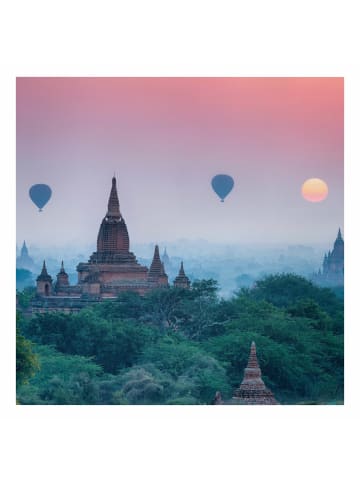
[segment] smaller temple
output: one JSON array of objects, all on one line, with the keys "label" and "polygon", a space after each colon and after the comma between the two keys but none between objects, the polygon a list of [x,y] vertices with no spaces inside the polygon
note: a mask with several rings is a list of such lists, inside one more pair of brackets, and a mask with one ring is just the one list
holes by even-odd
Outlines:
[{"label": "smaller temple", "polygon": [[163,264],[164,264],[164,268],[169,271],[170,269],[171,271],[172,265],[170,259],[167,252],[166,247],[165,248],[161,259]]},{"label": "smaller temple", "polygon": [[178,276],[175,278],[174,283],[174,287],[188,289],[190,288],[190,281],[188,277],[186,275],[183,266],[183,262],[181,262],[181,264]]},{"label": "smaller temple", "polygon": [[52,293],[52,278],[48,273],[46,267],[45,261],[44,259],[42,270],[36,281],[37,283],[37,292],[39,295],[46,296],[50,296]]},{"label": "smaller temple", "polygon": [[160,261],[159,248],[157,244],[155,247],[153,259],[149,270],[147,278],[149,283],[154,283],[158,287],[164,286],[168,286],[168,277],[166,273],[165,274],[164,264]]},{"label": "smaller temple", "polygon": [[259,405],[273,405],[278,403],[272,393],[265,385],[261,377],[261,371],[257,359],[255,342],[253,340],[251,346],[248,364],[244,371],[244,377],[242,382],[239,387],[235,391],[232,400],[234,404]]},{"label": "smaller temple", "polygon": [[342,286],[344,283],[344,240],[343,240],[340,228],[339,228],[337,237],[334,243],[333,250],[325,253],[322,265],[322,271],[320,268],[317,274],[313,275],[312,280],[316,283],[323,286]]},{"label": "smaller temple", "polygon": [[16,267],[19,269],[25,269],[31,271],[33,271],[35,267],[33,259],[29,256],[28,248],[27,247],[25,242],[24,240],[21,250],[20,255],[16,260]]},{"label": "smaller temple", "polygon": [[63,260],[61,263],[61,267],[59,272],[57,275],[57,280],[54,289],[57,295],[58,295],[62,294],[66,296],[67,292],[66,288],[70,286],[68,274],[65,272]]},{"label": "smaller temple", "polygon": [[261,370],[257,359],[255,342],[253,341],[251,345],[249,358],[247,366],[244,371],[244,377],[239,387],[235,390],[234,395],[230,400],[223,401],[220,392],[216,392],[215,396],[211,404],[218,405],[278,405],[279,403],[275,398],[273,394],[265,385],[261,377]]}]

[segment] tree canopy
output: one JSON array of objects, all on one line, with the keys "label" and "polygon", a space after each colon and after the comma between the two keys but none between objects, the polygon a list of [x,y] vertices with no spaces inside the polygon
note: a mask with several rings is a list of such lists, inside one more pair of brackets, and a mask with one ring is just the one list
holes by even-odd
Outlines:
[{"label": "tree canopy", "polygon": [[17,392],[20,403],[168,404],[206,404],[211,402],[216,391],[221,391],[225,398],[229,398],[242,379],[248,358],[251,341],[255,341],[264,381],[281,403],[330,403],[343,400],[343,301],[328,289],[319,288],[303,278],[292,274],[266,276],[252,288],[243,289],[226,301],[217,295],[217,284],[212,280],[202,280],[193,283],[191,290],[172,288],[155,290],[143,297],[133,293],[124,293],[116,301],[106,301],[73,314],[66,314],[62,312],[38,314],[19,323],[22,333],[32,344],[42,368]]}]

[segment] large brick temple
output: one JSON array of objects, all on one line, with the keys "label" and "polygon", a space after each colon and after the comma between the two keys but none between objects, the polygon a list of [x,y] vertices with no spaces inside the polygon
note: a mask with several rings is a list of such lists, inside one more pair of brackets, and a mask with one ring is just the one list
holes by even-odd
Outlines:
[{"label": "large brick temple", "polygon": [[[140,265],[135,256],[130,250],[130,240],[125,220],[120,211],[115,177],[113,177],[106,215],[103,219],[100,226],[97,239],[97,249],[90,257],[87,263],[81,263],[77,266],[78,278],[78,284],[70,286],[68,276],[62,262],[55,284],[49,274],[44,260],[41,274],[37,277],[37,296],[33,303],[33,311],[42,311],[63,309],[67,311],[76,311],[90,302],[116,298],[121,293],[127,291],[137,292],[142,295],[156,288],[169,286],[168,277],[160,258],[158,245],[155,246],[153,258],[150,268]],[[181,263],[179,274],[174,282],[174,287],[185,288],[190,288],[190,282],[184,271],[183,263]]]}]

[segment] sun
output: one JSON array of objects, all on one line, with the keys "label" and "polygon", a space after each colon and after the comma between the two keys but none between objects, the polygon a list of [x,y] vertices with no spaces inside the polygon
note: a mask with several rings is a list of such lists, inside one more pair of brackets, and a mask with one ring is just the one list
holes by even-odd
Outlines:
[{"label": "sun", "polygon": [[312,202],[320,202],[326,199],[328,195],[328,187],[325,181],[321,179],[317,178],[312,178],[305,181],[302,186],[301,191],[303,196],[305,200]]}]

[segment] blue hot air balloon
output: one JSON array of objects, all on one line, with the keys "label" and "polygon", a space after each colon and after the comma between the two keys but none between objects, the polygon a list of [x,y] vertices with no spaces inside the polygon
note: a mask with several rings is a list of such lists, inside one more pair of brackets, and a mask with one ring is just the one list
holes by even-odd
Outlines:
[{"label": "blue hot air balloon", "polygon": [[48,185],[44,184],[35,184],[30,188],[29,193],[30,198],[39,209],[39,211],[42,211],[42,209],[50,199],[52,193],[51,189]]},{"label": "blue hot air balloon", "polygon": [[223,202],[224,202],[225,197],[230,193],[233,188],[234,184],[234,181],[232,177],[228,175],[224,174],[221,174],[214,176],[211,182],[213,190],[214,190],[216,194],[220,197],[222,203]]}]

